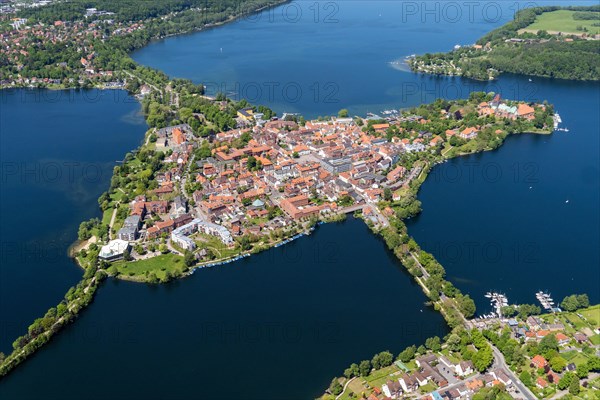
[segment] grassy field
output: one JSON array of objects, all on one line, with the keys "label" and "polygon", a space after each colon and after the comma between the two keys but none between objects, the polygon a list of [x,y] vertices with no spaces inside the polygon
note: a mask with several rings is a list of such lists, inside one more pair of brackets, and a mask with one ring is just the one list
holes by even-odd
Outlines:
[{"label": "grassy field", "polygon": [[110,222],[114,208],[109,208],[103,212],[102,223],[108,225]]},{"label": "grassy field", "polygon": [[230,248],[222,242],[221,243],[220,239],[214,236],[201,233],[196,233],[198,234],[192,235],[192,237],[196,243],[199,249],[210,249],[216,255],[218,259],[228,258],[236,255],[240,253],[239,249],[235,248]]},{"label": "grassy field", "polygon": [[167,270],[181,272],[185,266],[183,261],[183,257],[169,253],[169,254],[162,255],[144,260],[129,262],[122,261],[114,263],[120,274],[130,276],[144,276],[148,272],[154,272],[159,279],[164,277]]},{"label": "grassy field", "polygon": [[585,32],[581,30],[577,30],[577,27],[582,27],[587,28],[587,33],[592,35],[600,33],[600,26],[593,26],[593,24],[599,22],[599,20],[577,20],[573,19],[573,15],[574,11],[564,10],[556,10],[558,11],[547,12],[542,14],[537,17],[534,23],[524,29],[528,31],[533,31],[544,30],[550,33],[559,32],[577,34],[581,34]]},{"label": "grassy field", "polygon": [[589,323],[593,325],[600,326],[600,305],[596,305],[589,308],[585,310],[580,311],[581,314],[586,318]]},{"label": "grassy field", "polygon": [[401,371],[396,365],[392,364],[391,366],[380,369],[375,371],[371,374],[365,378],[368,383],[370,387],[380,387],[384,384],[389,380],[390,375],[395,374],[400,375]]},{"label": "grassy field", "polygon": [[584,354],[578,351],[572,350],[573,351],[569,351],[561,353],[560,354],[564,359],[570,363],[575,363],[576,365],[585,364],[589,360],[587,356]]}]

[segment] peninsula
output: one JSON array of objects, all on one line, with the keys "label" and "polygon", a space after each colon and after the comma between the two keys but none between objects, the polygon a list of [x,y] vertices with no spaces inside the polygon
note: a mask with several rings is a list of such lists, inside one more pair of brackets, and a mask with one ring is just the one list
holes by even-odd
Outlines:
[{"label": "peninsula", "polygon": [[600,5],[583,7],[543,7],[527,8],[516,13],[514,20],[480,38],[475,44],[463,46],[458,45],[451,52],[419,55],[408,59],[408,64],[413,71],[430,74],[454,76],[462,76],[478,80],[493,80],[502,72],[544,77],[578,80],[600,80]]}]

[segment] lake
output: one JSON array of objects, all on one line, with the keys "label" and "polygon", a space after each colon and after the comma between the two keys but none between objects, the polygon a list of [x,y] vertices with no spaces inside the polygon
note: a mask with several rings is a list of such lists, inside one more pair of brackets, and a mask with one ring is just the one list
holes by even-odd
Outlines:
[{"label": "lake", "polygon": [[[458,44],[467,44],[512,17],[511,8],[523,3],[501,3],[499,17],[492,14],[495,2],[484,3],[470,15],[464,3],[456,3],[463,14],[458,20],[449,8],[430,11],[418,3],[345,1],[334,3],[294,2],[209,31],[158,41],[132,55],[138,61],[172,75],[206,83],[210,92],[222,91],[272,106],[277,112],[301,112],[308,117],[336,113],[342,107],[355,114],[412,106],[439,97],[462,98],[474,90],[495,90],[506,97],[553,102],[570,131],[547,136],[512,136],[498,151],[457,159],[435,168],[420,192],[424,213],[408,223],[410,233],[445,266],[451,281],[475,298],[481,311],[488,307],[482,294],[490,288],[506,292],[511,301],[534,302],[533,292],[546,288],[558,297],[585,290],[595,302],[600,300],[598,281],[599,196],[598,133],[599,85],[510,76],[491,83],[415,75],[394,62],[410,54],[447,50]],[[56,398],[207,398],[288,399],[315,398],[347,366],[387,349],[396,352],[431,335],[447,332],[440,315],[424,306],[425,297],[380,239],[372,235],[360,220],[350,219],[343,223],[322,226],[311,236],[224,267],[199,271],[187,279],[159,287],[108,280],[78,320],[0,383],[1,399]],[[112,166],[140,142],[146,128],[135,100],[117,91],[86,91],[55,92],[2,91],[0,230],[3,246],[0,274],[0,351],[9,352],[12,341],[37,317],[56,304],[82,273],[65,255],[76,234],[80,221],[99,215],[96,199],[108,187]]]}]

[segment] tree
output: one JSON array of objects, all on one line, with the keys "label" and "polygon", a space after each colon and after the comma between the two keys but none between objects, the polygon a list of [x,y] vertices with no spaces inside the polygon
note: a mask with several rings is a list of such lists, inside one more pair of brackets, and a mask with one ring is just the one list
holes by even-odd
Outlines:
[{"label": "tree", "polygon": [[360,372],[359,367],[356,363],[352,363],[351,366],[344,371],[344,376],[349,379],[352,377],[354,377],[359,376]]},{"label": "tree", "polygon": [[519,379],[527,386],[531,386],[532,384],[532,378],[530,373],[526,370],[519,375]]},{"label": "tree", "polygon": [[388,351],[383,351],[383,352],[376,354],[372,359],[371,363],[374,369],[378,369],[386,367],[392,364],[393,360],[393,354]]},{"label": "tree", "polygon": [[564,375],[557,385],[559,390],[564,390],[568,388],[573,380],[577,378],[575,376],[573,373],[569,372],[564,374]]},{"label": "tree", "polygon": [[347,118],[349,114],[349,111],[346,109],[341,109],[340,111],[339,109],[338,116],[340,118]]},{"label": "tree", "polygon": [[360,375],[364,377],[369,375],[369,374],[371,370],[371,364],[369,360],[362,360],[359,365],[359,369]]},{"label": "tree", "polygon": [[582,294],[580,295],[576,295],[577,300],[578,304],[578,308],[585,308],[589,307],[590,303],[589,304],[589,299],[587,294]]},{"label": "tree", "polygon": [[570,311],[570,312],[575,311],[578,307],[578,305],[577,298],[573,295],[564,298],[560,305],[563,310]]},{"label": "tree", "polygon": [[471,299],[469,295],[465,295],[457,298],[458,307],[465,317],[468,318],[472,317],[475,314],[476,308],[474,301]]},{"label": "tree", "polygon": [[576,374],[578,378],[582,379],[587,377],[589,373],[589,362],[585,364],[581,364],[576,367]]},{"label": "tree", "polygon": [[461,343],[461,339],[460,336],[455,333],[451,333],[453,334],[450,334],[446,342],[451,351],[458,351],[460,348]]},{"label": "tree", "polygon": [[558,342],[555,335],[553,334],[547,334],[540,342],[538,348],[541,353],[546,354],[553,350],[557,351],[558,349]]},{"label": "tree", "polygon": [[193,253],[189,251],[186,250],[184,256],[184,262],[187,267],[190,267],[194,265],[196,261],[196,259]]},{"label": "tree", "polygon": [[425,342],[425,347],[435,352],[440,351],[441,349],[441,341],[439,337],[437,336],[433,336],[435,337],[427,338]]},{"label": "tree", "polygon": [[482,349],[481,349],[473,354],[472,361],[476,369],[480,372],[484,371],[492,364],[493,360],[493,354],[491,348],[488,346]]},{"label": "tree", "polygon": [[333,379],[329,387],[329,391],[334,395],[338,395],[343,392],[343,388],[339,381],[339,380],[337,377]]},{"label": "tree", "polygon": [[551,358],[549,362],[551,367],[553,371],[558,373],[563,371],[567,364],[566,360],[563,358],[559,356],[554,356],[556,357]]},{"label": "tree", "polygon": [[587,294],[581,294],[577,295],[572,295],[565,297],[561,303],[561,308],[567,311],[574,311],[581,308],[585,308],[589,307],[589,299]]},{"label": "tree", "polygon": [[600,372],[600,357],[596,356],[591,356],[588,361],[587,364],[588,370],[591,371],[596,372]]},{"label": "tree", "polygon": [[159,280],[155,273],[156,272],[150,272],[146,278],[148,283],[155,284],[159,283]]},{"label": "tree", "polygon": [[580,385],[579,378],[578,378],[575,376],[574,376],[569,386],[569,393],[573,395],[578,395],[580,391]]},{"label": "tree", "polygon": [[512,317],[516,315],[517,314],[517,310],[515,306],[509,305],[510,306],[505,306],[501,308],[502,315],[506,317]]},{"label": "tree", "polygon": [[523,319],[524,319],[531,315],[535,315],[540,314],[541,310],[541,308],[540,307],[533,304],[523,304],[518,306],[518,316]]},{"label": "tree", "polygon": [[392,201],[393,197],[393,193],[392,193],[391,189],[387,188],[385,188],[383,193],[385,202],[386,201]]},{"label": "tree", "polygon": [[405,363],[409,362],[415,355],[416,351],[417,350],[415,345],[412,345],[403,350],[398,356],[399,360]]}]

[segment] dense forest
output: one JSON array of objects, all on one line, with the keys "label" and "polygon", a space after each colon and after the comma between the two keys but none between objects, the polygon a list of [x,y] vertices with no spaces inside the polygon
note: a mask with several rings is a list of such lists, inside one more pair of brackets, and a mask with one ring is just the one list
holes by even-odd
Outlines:
[{"label": "dense forest", "polygon": [[526,32],[518,32],[534,22],[537,16],[545,12],[560,10],[574,10],[579,18],[589,18],[600,11],[600,6],[589,6],[587,7],[539,7],[522,10],[516,14],[514,20],[497,29],[490,32],[477,41],[479,48],[467,46],[446,53],[424,54],[409,61],[411,68],[416,71],[444,75],[459,75],[480,80],[486,80],[494,78],[503,72],[518,74],[576,80],[600,80],[600,41],[583,39],[575,37],[568,39],[542,31],[536,33]]}]

